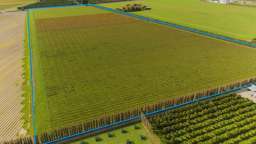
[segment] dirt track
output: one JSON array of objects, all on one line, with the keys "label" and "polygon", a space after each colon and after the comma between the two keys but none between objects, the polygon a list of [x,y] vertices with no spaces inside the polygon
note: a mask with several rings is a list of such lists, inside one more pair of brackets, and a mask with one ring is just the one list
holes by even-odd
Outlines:
[{"label": "dirt track", "polygon": [[21,89],[22,83],[22,59],[24,54],[23,43],[23,37],[25,18],[25,13],[21,12],[17,12],[13,13],[6,13],[0,14],[0,141],[12,139],[18,136],[22,129],[21,115],[22,105],[21,106],[22,99],[21,95],[23,90]]}]

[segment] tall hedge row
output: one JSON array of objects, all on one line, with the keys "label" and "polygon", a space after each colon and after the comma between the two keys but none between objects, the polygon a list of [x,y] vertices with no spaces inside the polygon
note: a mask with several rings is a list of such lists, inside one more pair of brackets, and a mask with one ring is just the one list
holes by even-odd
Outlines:
[{"label": "tall hedge row", "polygon": [[[135,121],[129,121],[128,122],[123,124],[128,124],[131,122],[139,121],[141,116],[141,112],[146,114],[151,112],[155,112],[161,110],[163,110],[172,106],[190,101],[214,94],[220,94],[226,91],[236,89],[234,88],[239,88],[242,86],[256,82],[256,78],[252,78],[252,79],[245,80],[229,84],[215,88],[202,91],[190,95],[164,100],[163,100],[154,104],[151,104],[137,107],[125,112],[122,112],[110,115],[104,115],[98,118],[91,121],[88,121],[81,124],[76,125],[69,127],[57,129],[53,131],[51,131],[45,132],[37,136],[38,137],[38,141],[39,143],[43,143],[57,140],[61,138],[74,135],[80,133],[89,132],[84,135],[84,136],[88,136],[93,134],[115,128],[116,127],[108,127],[103,129],[99,129],[98,131],[87,132],[93,129],[98,128],[109,125],[136,117]],[[20,139],[13,141],[4,143],[7,144],[32,144],[33,142],[31,138],[26,138],[24,139]],[[151,116],[155,116],[157,114],[155,114]]]},{"label": "tall hedge row", "polygon": [[24,6],[18,8],[21,10],[22,10],[34,8],[40,8],[54,6],[65,6],[69,5],[86,4],[92,4],[105,3],[112,2],[129,1],[133,1],[131,0],[42,0],[39,2],[34,3]]},{"label": "tall hedge row", "polygon": [[33,3],[22,7],[19,7],[19,9],[23,10],[33,8],[39,8],[53,6],[62,6],[69,5],[73,5],[78,4],[73,0],[40,0],[40,2]]},{"label": "tall hedge row", "polygon": [[[195,93],[190,95],[164,100],[161,101],[154,104],[145,105],[140,107],[140,106],[137,107],[125,112],[122,112],[110,115],[104,115],[100,117],[97,119],[80,124],[75,126],[58,129],[50,132],[46,132],[38,136],[38,140],[41,142],[45,142],[57,140],[57,139],[88,131],[97,128],[126,120],[132,118],[136,117],[140,118],[142,112],[143,113],[147,113],[154,112],[159,110],[163,110],[171,106],[172,106],[190,101],[201,98],[205,96],[209,96],[213,94],[222,93],[228,90],[232,90],[251,83],[256,82],[256,78],[252,78],[252,79],[245,80],[226,85],[211,89]],[[96,132],[100,132],[105,131],[110,128],[105,128],[107,129],[102,129]],[[88,133],[88,135],[89,135],[93,133]],[[138,121],[141,119],[137,119]],[[155,116],[155,113],[154,115],[151,116]],[[127,124],[129,123],[128,121]],[[112,128],[111,126],[110,129]]]}]

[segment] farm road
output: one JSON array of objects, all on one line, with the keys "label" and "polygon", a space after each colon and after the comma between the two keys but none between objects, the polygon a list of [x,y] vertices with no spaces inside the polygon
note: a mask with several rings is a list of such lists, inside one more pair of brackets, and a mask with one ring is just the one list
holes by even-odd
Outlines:
[{"label": "farm road", "polygon": [[21,94],[22,96],[22,59],[24,55],[23,42],[24,29],[25,21],[25,12],[13,12],[11,13],[4,13],[0,14],[0,143],[4,140],[8,140],[16,138],[22,129],[21,115],[22,105],[21,106],[22,99]]}]

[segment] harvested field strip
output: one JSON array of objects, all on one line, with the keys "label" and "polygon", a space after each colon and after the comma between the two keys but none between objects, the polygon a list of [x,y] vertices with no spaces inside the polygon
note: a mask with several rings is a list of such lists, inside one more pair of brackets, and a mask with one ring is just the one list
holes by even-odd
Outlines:
[{"label": "harvested field strip", "polygon": [[23,51],[22,38],[24,29],[24,17],[25,17],[23,12],[19,13],[6,13],[0,16],[1,21],[0,22],[1,29],[0,30],[0,74],[1,72],[0,79],[0,142],[8,140],[17,138],[20,133],[22,129],[22,116],[21,112],[22,108],[22,65]]},{"label": "harvested field strip", "polygon": [[[36,95],[37,126],[39,134],[43,131],[76,124],[84,121],[93,119],[104,114],[110,114],[126,110],[165,99],[185,95],[197,91],[214,87],[238,80],[252,77],[256,75],[255,69],[256,53],[255,49],[203,37],[190,33],[154,24],[141,21],[128,17],[109,13],[103,14],[104,11],[94,17],[88,15],[60,18],[41,19],[37,9],[32,15],[32,45],[36,59],[34,59],[36,72],[36,86],[37,91]],[[61,28],[55,28],[57,23],[62,25]],[[51,17],[50,12],[43,11]],[[82,28],[82,22],[86,24]]]}]

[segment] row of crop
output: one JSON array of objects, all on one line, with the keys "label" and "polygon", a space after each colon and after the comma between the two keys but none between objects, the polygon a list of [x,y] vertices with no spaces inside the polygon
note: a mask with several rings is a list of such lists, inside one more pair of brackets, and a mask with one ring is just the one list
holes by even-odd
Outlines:
[{"label": "row of crop", "polygon": [[[188,121],[186,121],[186,122],[174,125],[172,127],[168,127],[168,126],[164,128],[164,132],[167,133],[172,133],[170,130],[169,132],[165,129],[174,130],[175,132],[176,133],[172,134],[172,137],[178,137],[186,135],[185,137],[189,136],[185,134],[189,134],[190,136],[188,137],[194,137],[196,136],[192,134],[199,130],[201,130],[202,127],[206,127],[213,124],[217,122],[220,122],[224,120],[223,117],[227,119],[235,115],[224,112],[220,110],[218,113],[218,115],[216,115],[213,113],[207,114],[206,116],[200,117],[192,122]],[[197,133],[196,133],[197,135],[199,134]]]},{"label": "row of crop", "polygon": [[[222,110],[220,109],[214,113],[207,111],[204,112],[202,116],[200,116],[195,119],[189,119],[189,117],[186,121],[179,123],[174,124],[170,122],[169,124],[168,121],[163,122],[161,122],[165,124],[165,127],[162,126],[161,123],[158,122],[158,126],[157,129],[162,129],[162,133],[160,134],[168,134],[167,136],[173,135],[171,136],[173,137],[177,137],[183,135],[187,133],[191,134],[197,130],[201,128],[200,127],[208,125],[206,124],[210,125],[211,124],[210,121],[213,122],[224,120],[221,118],[224,117],[226,118],[234,116],[234,114],[230,114],[229,111],[223,111],[229,109],[229,110],[233,107],[227,107],[226,109]],[[156,125],[157,127],[157,124],[155,124]],[[247,108],[246,109],[247,111]],[[168,124],[170,125],[167,125]],[[174,132],[176,133],[173,133]]]},{"label": "row of crop", "polygon": [[[237,129],[237,128],[240,124],[244,124],[245,121],[248,121],[247,117],[245,119],[245,117],[240,121],[237,122],[232,119],[236,116],[234,115],[227,115],[231,117],[226,118],[228,119],[223,119],[224,115],[223,116],[222,119],[217,118],[216,121],[210,121],[209,123],[205,122],[206,126],[191,132],[181,136],[187,138],[185,139],[192,143],[197,142],[204,142],[207,140],[214,141],[210,139],[212,138],[212,135],[220,137],[224,137],[223,138],[224,141],[227,137],[224,135],[226,134],[230,131],[232,130],[239,132]],[[246,114],[242,116],[251,116],[253,119],[251,119],[251,122],[255,120],[255,117],[253,117],[256,113],[256,112],[253,111],[249,113],[251,114],[246,115]],[[228,139],[231,138],[229,136]]]},{"label": "row of crop", "polygon": [[[214,105],[214,107],[212,107],[206,111],[202,111],[203,109],[203,105],[200,106],[196,105],[190,105],[186,107],[181,109],[173,110],[173,111],[172,115],[160,115],[158,116],[162,118],[159,119],[159,123],[162,123],[160,124],[158,125],[160,128],[165,126],[165,124],[169,125],[170,124],[174,124],[183,122],[188,118],[191,120],[195,119],[198,117],[205,116],[206,112],[208,112],[215,108],[222,109],[226,107],[228,107],[237,103],[238,102],[230,99],[235,99],[238,97],[233,97],[233,95],[228,95],[230,96],[220,97],[222,98],[217,98],[214,100],[219,100]],[[226,103],[226,105],[221,105],[221,103]],[[161,122],[164,121],[169,122],[167,123],[163,123]],[[159,117],[155,117],[156,119]]]},{"label": "row of crop", "polygon": [[12,140],[5,142],[2,143],[5,144],[33,144],[33,142],[32,137],[23,137],[25,138],[21,138],[13,140]]},{"label": "row of crop", "polygon": [[[119,123],[124,124],[128,124],[135,121],[139,121],[141,113],[145,113],[145,115],[151,117],[167,111],[169,107],[170,108],[177,106],[178,104],[182,104],[195,101],[196,100],[201,99],[207,96],[221,95],[226,92],[229,92],[237,88],[240,88],[251,83],[256,82],[256,78],[245,80],[217,88],[207,90],[190,95],[181,97],[164,100],[154,104],[146,105],[129,110],[131,111],[122,112],[110,115],[104,115],[96,119],[80,124],[70,127],[62,128],[52,131],[45,132],[38,135],[37,138],[39,143],[44,143],[58,140],[65,137],[69,137],[81,133],[85,133],[86,136],[92,135],[96,132],[100,132],[115,128],[114,124]],[[207,101],[204,101],[205,105],[195,111],[194,112],[192,107],[196,108],[197,106],[192,105],[184,108],[175,110],[176,119],[182,116],[188,115],[187,119],[189,119],[191,113],[191,118],[193,117],[195,119],[204,116],[199,112],[203,109],[209,108],[216,105],[214,109],[223,108],[223,109],[228,108],[232,105],[237,105],[237,103],[240,103],[240,107],[246,107],[247,102],[244,102],[231,95],[223,98],[219,98],[215,99],[211,102]],[[162,113],[163,119],[167,119],[169,118],[164,116],[166,115]],[[197,113],[200,114],[198,117],[193,115]],[[227,106],[221,106],[225,102]],[[110,126],[106,128],[101,128],[105,126]],[[136,117],[138,119],[131,120]],[[234,110],[233,107],[229,109]],[[206,113],[211,111],[205,111]],[[93,130],[97,128],[99,130]],[[175,121],[172,122],[175,123]]]},{"label": "row of crop", "polygon": [[[165,143],[214,143],[231,142],[229,143],[241,142],[241,141],[251,137],[254,133],[249,131],[254,129],[256,125],[255,117],[256,111],[256,105],[252,102],[246,99],[244,99],[238,96],[231,95],[229,96],[216,98],[215,100],[211,101],[205,101],[189,106],[180,109],[175,111],[171,111],[166,113],[160,117],[153,117],[151,120],[154,131],[162,138]],[[242,133],[247,133],[247,135],[242,137],[238,135]]]},{"label": "row of crop", "polygon": [[[142,107],[137,106],[139,107],[129,110],[131,111],[122,112],[111,115],[105,115],[97,119],[78,125],[70,127],[64,128],[63,128],[49,132],[47,132],[43,133],[38,136],[38,140],[41,142],[45,142],[54,141],[59,139],[65,137],[84,132],[89,131],[93,129],[98,128],[131,119],[136,117],[140,117],[141,113],[145,113],[149,115],[146,116],[152,116],[158,114],[156,113],[151,115],[150,113],[163,110],[169,107],[175,106],[175,105],[183,103],[197,99],[199,99],[202,97],[215,94],[220,94],[226,91],[229,91],[242,86],[246,85],[250,83],[255,82],[255,79],[248,79],[250,80],[246,80],[217,88],[207,90],[190,95],[171,99],[162,101],[154,104],[149,105],[145,105]],[[103,130],[107,130],[105,129],[100,129],[99,131]],[[127,121],[127,123],[131,122],[132,121]],[[91,133],[87,133],[88,135]]]}]

